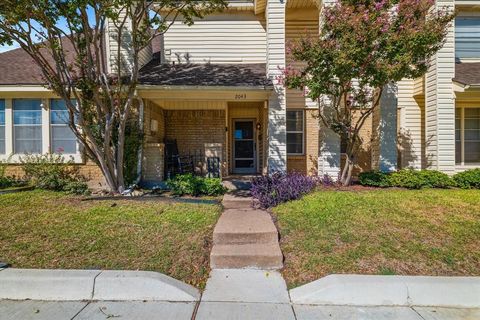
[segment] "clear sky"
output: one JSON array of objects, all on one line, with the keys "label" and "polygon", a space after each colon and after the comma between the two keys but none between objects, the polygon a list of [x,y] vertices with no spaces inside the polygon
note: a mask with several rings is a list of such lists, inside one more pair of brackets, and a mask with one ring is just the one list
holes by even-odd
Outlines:
[{"label": "clear sky", "polygon": [[0,46],[0,53],[14,49],[18,47],[18,45],[14,44],[16,45],[8,46]]},{"label": "clear sky", "polygon": [[[18,44],[15,44],[11,46],[5,46],[0,45],[0,53],[14,49],[19,47]],[[91,8],[87,9],[88,13],[88,14],[91,19],[89,19],[92,23],[93,25],[93,10],[94,9]],[[63,29],[67,28],[66,27],[66,25],[65,21],[60,20],[59,22],[58,20],[58,25]],[[3,0],[0,0],[1,1]]]}]

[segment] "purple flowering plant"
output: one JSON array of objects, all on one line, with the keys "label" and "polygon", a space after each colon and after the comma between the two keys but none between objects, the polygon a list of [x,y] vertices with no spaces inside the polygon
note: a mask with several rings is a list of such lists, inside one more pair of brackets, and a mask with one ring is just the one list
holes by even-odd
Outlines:
[{"label": "purple flowering plant", "polygon": [[252,180],[251,194],[257,206],[264,209],[277,206],[278,205],[285,202],[298,199],[322,185],[326,186],[330,186],[334,184],[333,180],[329,176],[322,177],[314,176],[310,176],[294,172],[289,174],[277,173],[270,176],[265,176],[257,177]]}]

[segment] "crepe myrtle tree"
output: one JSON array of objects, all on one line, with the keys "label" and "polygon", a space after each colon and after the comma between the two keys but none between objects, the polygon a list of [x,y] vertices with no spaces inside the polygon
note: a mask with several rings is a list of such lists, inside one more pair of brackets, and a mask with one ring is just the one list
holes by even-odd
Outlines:
[{"label": "crepe myrtle tree", "polygon": [[[0,44],[18,44],[33,60],[40,67],[47,87],[66,102],[69,116],[68,123],[81,144],[88,158],[97,164],[101,170],[112,193],[121,193],[125,190],[124,167],[125,132],[127,123],[141,103],[141,99],[136,96],[140,65],[139,56],[155,37],[162,36],[177,19],[188,25],[194,24],[194,19],[227,7],[225,0],[167,0],[149,1],[127,0],[1,0],[0,5]],[[107,28],[114,37],[109,37],[119,44],[110,51],[113,62],[106,55],[106,43],[105,35]],[[128,57],[123,56],[128,50]]]},{"label": "crepe myrtle tree", "polygon": [[300,40],[288,45],[287,52],[299,68],[287,67],[279,79],[289,88],[304,90],[305,95],[318,103],[318,115],[321,125],[334,131],[346,144],[346,161],[340,176],[340,182],[344,185],[350,184],[353,170],[362,140],[359,134],[367,119],[379,106],[381,97],[385,87],[404,78],[416,78],[425,74],[429,65],[429,59],[443,46],[448,27],[454,17],[454,12],[445,8],[434,8],[434,0],[341,0],[323,8],[323,18],[319,36],[304,35]]}]

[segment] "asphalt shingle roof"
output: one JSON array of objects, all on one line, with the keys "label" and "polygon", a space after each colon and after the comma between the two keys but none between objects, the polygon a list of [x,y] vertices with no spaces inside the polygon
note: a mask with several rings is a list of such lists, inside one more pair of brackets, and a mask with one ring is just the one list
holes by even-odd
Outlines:
[{"label": "asphalt shingle roof", "polygon": [[[266,64],[160,64],[158,59],[154,59],[141,69],[139,83],[147,85],[188,86],[245,86],[243,87],[256,86],[268,87],[272,85],[271,81],[266,77]],[[17,49],[6,52],[0,54],[0,85],[44,85],[45,83],[41,70],[23,49]],[[73,61],[74,57],[73,50],[67,41],[63,44],[67,52],[67,61]],[[160,42],[157,37],[153,42],[154,53],[160,50]]]},{"label": "asphalt shingle roof", "polygon": [[256,86],[270,87],[273,83],[266,77],[266,64],[169,64],[161,64],[156,61],[152,61],[140,70],[140,74],[139,83],[147,85],[182,86],[241,86],[245,87]]},{"label": "asphalt shingle roof", "polygon": [[455,77],[452,79],[455,81],[465,85],[480,85],[480,62],[474,62],[472,63],[457,63],[455,66]]}]

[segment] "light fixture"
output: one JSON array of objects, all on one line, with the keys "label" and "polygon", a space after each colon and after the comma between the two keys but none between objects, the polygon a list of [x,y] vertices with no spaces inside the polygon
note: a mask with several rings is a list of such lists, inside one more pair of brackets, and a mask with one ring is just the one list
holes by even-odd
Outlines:
[{"label": "light fixture", "polygon": [[262,126],[260,122],[257,122],[256,127],[257,130],[261,130]]}]

